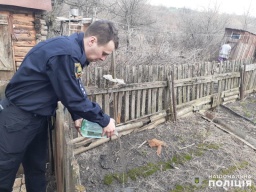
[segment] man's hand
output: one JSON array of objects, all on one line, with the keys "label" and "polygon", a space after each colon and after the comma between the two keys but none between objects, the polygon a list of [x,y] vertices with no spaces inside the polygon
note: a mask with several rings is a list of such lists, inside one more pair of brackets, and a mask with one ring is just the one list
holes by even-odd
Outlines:
[{"label": "man's hand", "polygon": [[75,123],[75,127],[79,134],[82,136],[81,132],[80,131],[81,126],[82,124],[83,118],[79,119],[78,119],[73,123]]},{"label": "man's hand", "polygon": [[115,120],[112,118],[110,118],[110,120],[109,124],[105,127],[104,126],[102,136],[106,135],[109,139],[113,134],[114,136],[115,126]]}]

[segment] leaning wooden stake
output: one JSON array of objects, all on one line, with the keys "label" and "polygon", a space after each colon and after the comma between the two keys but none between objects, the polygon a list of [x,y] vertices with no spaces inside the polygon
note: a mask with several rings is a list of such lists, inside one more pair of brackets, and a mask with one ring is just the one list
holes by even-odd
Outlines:
[{"label": "leaning wooden stake", "polygon": [[[255,141],[252,142],[254,143],[253,145],[250,141],[251,138],[248,139],[248,137],[243,137],[243,138],[236,134],[230,129],[226,128],[225,127],[218,124],[221,121],[218,120],[210,119],[205,116],[203,115],[205,114],[200,113],[202,117],[203,118],[213,123],[215,126],[224,131],[235,137],[247,145],[255,150],[256,148]],[[214,120],[215,122],[212,121]],[[217,121],[218,123],[216,123]]]}]

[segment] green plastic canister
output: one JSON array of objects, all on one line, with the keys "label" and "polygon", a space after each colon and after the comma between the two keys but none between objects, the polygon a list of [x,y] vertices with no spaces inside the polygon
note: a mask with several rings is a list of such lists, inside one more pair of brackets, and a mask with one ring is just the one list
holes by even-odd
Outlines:
[{"label": "green plastic canister", "polygon": [[106,138],[106,135],[102,136],[103,128],[97,123],[92,122],[85,119],[83,119],[82,123],[81,128],[80,130],[83,137],[98,138]]}]

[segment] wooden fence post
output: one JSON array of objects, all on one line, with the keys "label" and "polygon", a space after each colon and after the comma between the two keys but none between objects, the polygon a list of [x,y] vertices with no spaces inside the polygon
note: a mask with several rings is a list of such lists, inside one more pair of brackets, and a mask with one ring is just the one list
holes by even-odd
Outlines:
[{"label": "wooden fence post", "polygon": [[167,119],[173,121],[174,121],[173,107],[173,103],[172,92],[173,91],[172,88],[171,83],[171,79],[169,75],[167,78],[167,89],[166,93],[169,92],[169,98],[167,98],[169,101],[169,112],[167,112]]},{"label": "wooden fence post", "polygon": [[[118,110],[117,102],[118,104],[117,99],[118,99],[117,97],[117,93],[113,93],[113,112],[114,118],[116,122],[120,121],[118,117],[118,111],[117,108]],[[111,74],[114,80],[116,77],[116,68],[115,55],[115,51],[113,51],[111,55]],[[114,83],[110,83],[114,86],[116,84]]]},{"label": "wooden fence post", "polygon": [[245,69],[246,65],[244,63],[244,69],[241,65],[240,70],[240,100],[243,100],[244,98],[244,81]]},{"label": "wooden fence post", "polygon": [[171,72],[171,88],[172,92],[171,95],[172,93],[171,99],[172,97],[173,115],[174,119],[172,120],[177,121],[177,117],[176,104],[176,96],[174,86],[174,74],[172,70]]},{"label": "wooden fence post", "polygon": [[55,173],[57,185],[57,192],[64,192],[63,184],[63,161],[62,163],[63,157],[63,125],[64,119],[63,106],[59,101],[58,106],[58,108],[56,112],[55,137],[55,148],[54,146],[55,152]]}]

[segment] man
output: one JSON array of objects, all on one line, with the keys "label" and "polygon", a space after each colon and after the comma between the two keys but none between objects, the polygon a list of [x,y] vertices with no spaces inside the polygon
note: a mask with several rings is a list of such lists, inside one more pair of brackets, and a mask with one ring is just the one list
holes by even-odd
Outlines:
[{"label": "man", "polygon": [[47,119],[55,113],[57,102],[61,101],[71,114],[77,129],[81,126],[81,117],[97,123],[103,127],[103,133],[109,137],[113,135],[115,128],[115,121],[103,112],[99,105],[90,101],[87,96],[80,79],[82,68],[92,62],[100,60],[104,61],[107,56],[111,54],[113,50],[118,48],[118,33],[112,22],[100,20],[92,23],[84,33],[77,33],[67,37],[64,36],[50,39],[35,46],[25,57],[20,67],[7,86],[5,94],[7,99],[2,100],[0,104],[0,192],[11,192],[12,188],[19,165],[23,164],[27,192],[46,192],[45,167],[47,152]]},{"label": "man", "polygon": [[222,45],[219,53],[219,59],[218,57],[219,62],[225,61],[228,60],[231,50],[230,42],[228,40],[228,42]]}]

